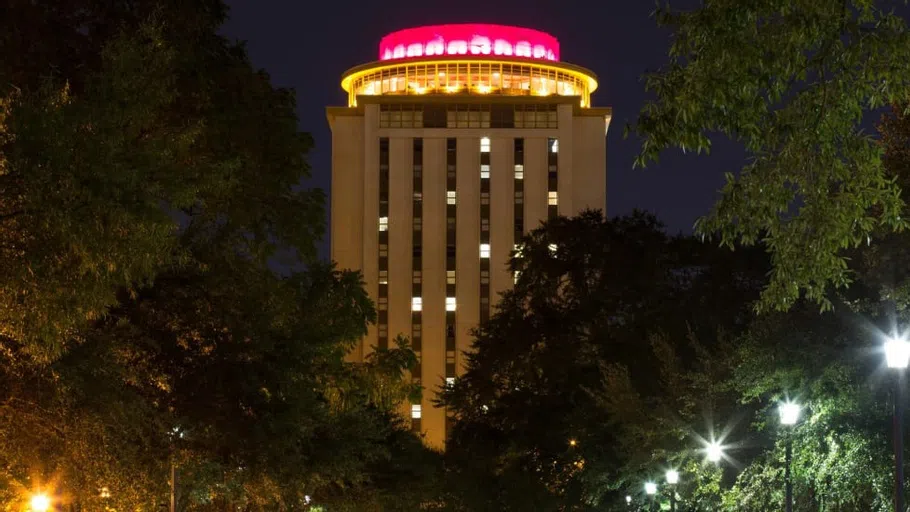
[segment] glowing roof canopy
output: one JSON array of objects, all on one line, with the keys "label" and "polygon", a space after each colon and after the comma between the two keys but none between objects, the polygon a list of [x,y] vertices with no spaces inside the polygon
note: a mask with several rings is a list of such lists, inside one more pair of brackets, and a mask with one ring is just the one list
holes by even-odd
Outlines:
[{"label": "glowing roof canopy", "polygon": [[518,27],[489,24],[448,24],[442,25],[424,26],[397,31],[383,37],[379,46],[379,60],[388,60],[432,56],[489,55],[553,61],[559,61],[559,42],[555,37],[540,31]]}]

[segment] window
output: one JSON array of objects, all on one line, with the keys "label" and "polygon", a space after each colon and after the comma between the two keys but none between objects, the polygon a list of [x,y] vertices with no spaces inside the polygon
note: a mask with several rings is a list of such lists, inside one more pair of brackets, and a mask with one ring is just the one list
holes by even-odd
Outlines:
[{"label": "window", "polygon": [[411,409],[411,415],[412,419],[420,419],[422,411],[421,410],[421,405],[419,404],[412,404]]},{"label": "window", "polygon": [[558,192],[556,191],[551,191],[549,192],[548,193],[548,205],[553,206],[558,205]]},{"label": "window", "polygon": [[453,387],[455,384],[455,378],[453,377],[447,377],[446,376],[445,381],[447,387]]},{"label": "window", "polygon": [[388,255],[388,245],[386,244],[380,244],[379,247],[379,256],[382,257],[387,257]]},{"label": "window", "polygon": [[380,297],[378,300],[378,308],[380,311],[385,310],[387,310],[388,304],[388,298],[386,297]]},{"label": "window", "polygon": [[554,254],[557,252],[558,248],[557,244],[554,244],[552,243],[548,245],[549,251],[552,253],[550,254]]},{"label": "window", "polygon": [[414,270],[416,271],[413,271],[412,279],[412,283],[415,284],[420,284],[421,282],[421,271]]},{"label": "window", "polygon": [[489,279],[490,279],[488,270],[481,270],[480,285],[489,284]]},{"label": "window", "polygon": [[491,148],[491,143],[489,137],[484,137],[480,139],[480,152],[483,153],[489,153]]},{"label": "window", "polygon": [[415,217],[413,220],[413,230],[416,231],[421,231],[422,229],[422,218],[420,217]]},{"label": "window", "polygon": [[515,204],[523,204],[523,191],[521,191],[517,190],[516,192],[515,190]]},{"label": "window", "polygon": [[412,297],[412,311],[417,312],[422,311],[422,298],[420,297]]},{"label": "window", "polygon": [[388,284],[388,271],[386,270],[380,270],[379,273],[379,284]]},{"label": "window", "polygon": [[456,311],[456,298],[454,297],[447,297],[446,300],[446,311]]},{"label": "window", "polygon": [[481,179],[489,179],[490,177],[490,165],[481,165],[480,169]]},{"label": "window", "polygon": [[413,200],[416,202],[418,202],[422,201],[422,193],[420,192],[414,192],[413,196]]},{"label": "window", "polygon": [[489,231],[490,227],[490,223],[489,219],[485,218],[484,218],[482,219],[481,220],[481,231],[484,232]]},{"label": "window", "polygon": [[447,191],[447,204],[450,205],[454,205],[457,203],[456,196],[456,191]]},{"label": "window", "polygon": [[483,258],[490,258],[490,244],[480,244],[480,257]]},{"label": "window", "polygon": [[514,179],[518,180],[522,180],[523,178],[523,173],[524,169],[522,164],[518,164],[514,166]]},{"label": "window", "polygon": [[388,229],[389,218],[387,217],[379,217],[379,231],[387,231]]},{"label": "window", "polygon": [[453,270],[448,270],[446,276],[447,280],[447,284],[454,285],[455,283],[455,271]]},{"label": "window", "polygon": [[490,193],[488,192],[481,192],[481,203],[482,205],[486,205],[490,204]]},{"label": "window", "polygon": [[550,144],[550,148],[549,148],[551,153],[558,153],[558,139],[551,139],[549,140]]},{"label": "window", "polygon": [[513,282],[514,284],[518,284],[519,279],[520,275],[520,271],[515,271],[513,277]]},{"label": "window", "polygon": [[522,256],[522,245],[520,244],[515,244],[513,245],[514,257],[519,258],[523,257]]}]

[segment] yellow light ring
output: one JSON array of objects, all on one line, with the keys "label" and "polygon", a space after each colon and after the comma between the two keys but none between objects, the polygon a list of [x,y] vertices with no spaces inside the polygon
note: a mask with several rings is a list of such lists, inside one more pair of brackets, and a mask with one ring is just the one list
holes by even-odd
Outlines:
[{"label": "yellow light ring", "polygon": [[407,77],[409,69],[426,68],[432,66],[442,66],[448,69],[452,66],[466,66],[466,73],[479,72],[486,65],[491,72],[494,66],[510,66],[513,71],[517,68],[532,77],[535,71],[541,72],[545,74],[552,73],[556,76],[564,75],[584,85],[582,93],[584,106],[590,106],[590,95],[598,86],[596,75],[591,71],[581,67],[565,63],[556,63],[543,61],[519,59],[467,59],[457,58],[435,59],[422,59],[418,58],[392,61],[377,61],[352,68],[343,75],[341,85],[344,90],[349,93],[349,104],[353,106],[356,102],[356,94],[352,87],[358,80],[375,75],[399,78],[403,76]]}]

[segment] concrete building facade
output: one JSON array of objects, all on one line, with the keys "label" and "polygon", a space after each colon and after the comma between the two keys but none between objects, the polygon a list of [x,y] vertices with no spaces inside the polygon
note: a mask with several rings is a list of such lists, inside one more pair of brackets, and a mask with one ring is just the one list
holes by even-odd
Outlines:
[{"label": "concrete building facade", "polygon": [[472,342],[471,330],[492,315],[499,295],[515,282],[507,264],[518,240],[549,218],[606,206],[606,134],[612,110],[591,107],[591,94],[597,87],[596,77],[589,70],[559,61],[559,43],[546,33],[514,27],[470,24],[423,27],[391,33],[380,42],[380,60],[346,71],[341,85],[348,94],[348,106],[326,109],[332,132],[331,255],[340,267],[361,270],[378,312],[378,321],[349,357],[360,362],[376,347],[388,347],[399,334],[410,338],[421,362],[411,376],[426,388],[421,403],[409,404],[406,413],[431,447],[443,448],[448,427],[447,412],[432,405],[435,392],[461,374]]}]

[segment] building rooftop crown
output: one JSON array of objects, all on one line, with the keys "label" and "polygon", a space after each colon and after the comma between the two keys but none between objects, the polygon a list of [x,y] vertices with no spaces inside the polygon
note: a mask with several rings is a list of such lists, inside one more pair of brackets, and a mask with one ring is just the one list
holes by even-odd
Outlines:
[{"label": "building rooftop crown", "polygon": [[559,61],[559,42],[555,37],[544,32],[527,28],[503,25],[470,23],[472,24],[450,24],[423,26],[396,31],[383,37],[379,45],[379,60],[384,61],[398,59],[432,56],[478,56],[515,57],[551,61]]}]

